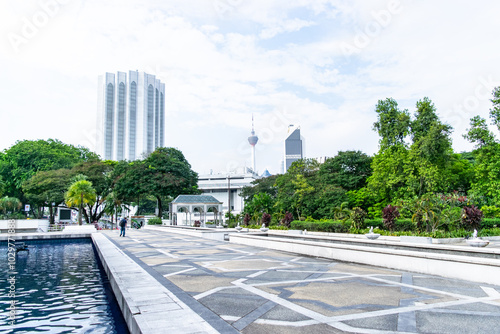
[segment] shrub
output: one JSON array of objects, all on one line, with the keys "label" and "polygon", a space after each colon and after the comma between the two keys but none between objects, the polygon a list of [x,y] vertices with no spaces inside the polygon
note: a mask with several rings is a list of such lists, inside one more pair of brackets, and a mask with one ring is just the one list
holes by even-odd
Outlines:
[{"label": "shrub", "polygon": [[482,218],[483,220],[483,215],[482,211],[478,208],[476,206],[472,205],[473,206],[467,206],[462,209],[462,216],[461,223],[462,227],[470,231],[475,229],[478,230],[480,229]]},{"label": "shrub", "polygon": [[251,217],[250,214],[246,213],[244,217],[243,222],[245,226],[248,226],[250,221],[251,221]]},{"label": "shrub", "polygon": [[483,213],[485,218],[500,218],[500,208],[495,206],[483,206],[482,205],[481,210]]},{"label": "shrub", "polygon": [[358,207],[354,207],[356,208],[353,208],[350,215],[350,219],[352,224],[351,227],[355,229],[359,229],[363,226],[365,218],[367,214],[364,210]]},{"label": "shrub", "polygon": [[267,213],[263,213],[261,221],[266,227],[270,225],[269,224],[271,220],[271,215]]},{"label": "shrub", "polygon": [[148,225],[161,225],[162,223],[162,222],[161,218],[155,217],[153,218],[148,219]]},{"label": "shrub", "polygon": [[393,231],[396,225],[395,224],[397,219],[400,215],[397,207],[389,204],[389,205],[385,207],[382,211],[382,215],[384,226],[391,231]]},{"label": "shrub", "polygon": [[414,231],[415,229],[415,224],[410,220],[412,219],[398,219],[395,223],[395,230],[400,231]]},{"label": "shrub", "polygon": [[293,220],[293,215],[289,212],[287,211],[281,221],[281,225],[286,227],[289,228],[291,223]]}]

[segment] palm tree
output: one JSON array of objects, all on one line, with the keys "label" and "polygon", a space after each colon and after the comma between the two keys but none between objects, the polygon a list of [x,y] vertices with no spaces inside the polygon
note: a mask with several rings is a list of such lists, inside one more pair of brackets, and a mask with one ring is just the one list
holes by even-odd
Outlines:
[{"label": "palm tree", "polygon": [[79,210],[78,219],[79,225],[83,225],[82,224],[81,218],[84,204],[88,204],[93,205],[96,197],[96,193],[93,187],[91,182],[84,179],[82,180],[78,180],[72,183],[69,188],[65,195],[65,201],[67,206],[70,207],[78,206]]},{"label": "palm tree", "polygon": [[112,216],[111,223],[111,229],[113,229],[113,216],[115,219],[117,224],[118,222],[118,215],[122,210],[123,201],[117,196],[115,192],[111,192],[106,198],[104,202],[105,203],[105,207],[104,209],[106,213],[111,215]]},{"label": "palm tree", "polygon": [[6,197],[1,198],[0,201],[0,208],[4,213],[4,215],[6,215],[8,211],[12,211],[17,210],[21,208],[22,204],[17,198],[5,196]]}]

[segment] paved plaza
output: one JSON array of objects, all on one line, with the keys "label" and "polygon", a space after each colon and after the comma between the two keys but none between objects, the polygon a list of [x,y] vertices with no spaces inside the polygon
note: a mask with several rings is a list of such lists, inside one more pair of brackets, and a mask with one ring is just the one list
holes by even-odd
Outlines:
[{"label": "paved plaza", "polygon": [[182,235],[166,231],[142,229],[138,230],[127,230],[126,238],[121,238],[118,231],[106,231],[102,232],[127,255],[220,333],[451,333],[500,333],[500,286],[495,286],[375,267],[301,256],[293,254]]}]

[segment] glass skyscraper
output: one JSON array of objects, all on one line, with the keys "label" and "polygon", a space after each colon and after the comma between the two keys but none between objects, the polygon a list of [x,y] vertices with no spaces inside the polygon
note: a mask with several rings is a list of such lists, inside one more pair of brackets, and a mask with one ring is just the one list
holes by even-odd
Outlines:
[{"label": "glass skyscraper", "polygon": [[125,72],[107,73],[98,77],[98,103],[97,138],[98,152],[103,160],[134,160],[142,158],[142,154],[149,154],[157,148],[165,146],[165,85],[153,75],[136,71],[129,71],[128,76]]},{"label": "glass skyscraper", "polygon": [[283,169],[283,173],[286,172],[293,162],[303,158],[304,156],[303,138],[300,133],[300,128],[293,125],[289,125],[287,135],[284,142],[284,152]]}]

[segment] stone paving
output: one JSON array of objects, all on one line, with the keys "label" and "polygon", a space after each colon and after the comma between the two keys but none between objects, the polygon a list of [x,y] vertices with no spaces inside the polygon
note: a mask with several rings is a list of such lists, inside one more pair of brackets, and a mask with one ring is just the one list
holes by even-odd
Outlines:
[{"label": "stone paving", "polygon": [[489,285],[394,270],[309,257],[181,235],[172,232],[142,229],[138,230],[128,230],[125,238],[119,237],[117,231],[102,232],[136,262],[152,273],[155,278],[221,333],[441,333],[500,333],[500,286]]}]

